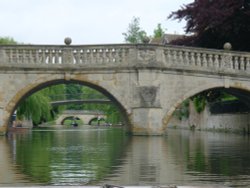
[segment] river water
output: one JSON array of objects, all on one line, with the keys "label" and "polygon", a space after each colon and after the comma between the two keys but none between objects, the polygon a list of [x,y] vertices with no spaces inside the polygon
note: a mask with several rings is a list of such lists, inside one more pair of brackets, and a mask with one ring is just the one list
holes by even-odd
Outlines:
[{"label": "river water", "polygon": [[5,137],[0,137],[0,186],[21,186],[44,185],[101,185],[105,184],[126,185],[168,185],[173,184],[181,186],[204,186],[208,185],[234,187],[250,187],[250,138],[242,135],[181,130],[168,130],[166,136],[158,137],[128,136],[123,129],[117,128],[104,128],[90,127],[86,126],[81,128],[70,128],[52,129],[34,130],[27,133],[13,133]]}]

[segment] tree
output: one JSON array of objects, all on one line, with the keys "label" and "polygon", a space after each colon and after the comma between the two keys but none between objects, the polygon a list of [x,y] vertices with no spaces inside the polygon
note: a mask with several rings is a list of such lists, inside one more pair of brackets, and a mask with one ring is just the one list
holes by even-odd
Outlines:
[{"label": "tree", "polygon": [[154,32],[153,38],[162,38],[163,37],[165,33],[163,29],[164,28],[162,28],[160,23],[158,23],[157,27],[154,31]]},{"label": "tree", "polygon": [[35,126],[43,121],[47,121],[51,119],[51,112],[50,114],[51,107],[50,103],[49,98],[43,95],[42,92],[38,92],[25,99],[21,102],[17,110],[17,115],[18,119],[24,119],[22,118],[31,119],[33,122]]},{"label": "tree", "polygon": [[125,37],[125,41],[131,43],[135,44],[136,43],[141,43],[143,42],[145,37],[146,37],[146,32],[140,28],[140,19],[137,17],[133,17],[133,18],[130,24],[129,25],[126,33],[123,33],[124,37]]},{"label": "tree", "polygon": [[[66,87],[66,95],[67,93],[66,99],[70,100],[75,99],[81,99],[82,89],[83,86],[78,84],[68,84],[64,87]],[[68,106],[67,104],[67,109],[72,110],[80,110],[82,109],[82,105],[73,104],[69,104]]]},{"label": "tree", "polygon": [[63,110],[62,107],[52,107],[50,103],[51,101],[51,96],[59,95],[60,94],[65,93],[65,87],[64,83],[59,85],[55,85],[48,87],[45,88],[33,94],[21,101],[17,109],[17,115],[18,119],[22,120],[23,119],[31,119],[34,125],[37,125],[41,123],[41,122],[45,122],[53,120],[53,118],[55,118],[58,113]]},{"label": "tree", "polygon": [[6,44],[4,45],[8,44],[6,45],[13,44],[17,44],[17,43],[13,38],[9,37],[0,37],[0,44]]},{"label": "tree", "polygon": [[170,14],[169,18],[181,20],[186,20],[186,24],[185,29],[186,33],[192,35],[173,42],[173,44],[196,46],[212,48],[221,48],[225,42],[230,42],[232,45],[234,50],[246,51],[250,50],[250,0],[222,0],[218,1],[214,0],[195,0],[194,2],[184,6],[180,9]]}]

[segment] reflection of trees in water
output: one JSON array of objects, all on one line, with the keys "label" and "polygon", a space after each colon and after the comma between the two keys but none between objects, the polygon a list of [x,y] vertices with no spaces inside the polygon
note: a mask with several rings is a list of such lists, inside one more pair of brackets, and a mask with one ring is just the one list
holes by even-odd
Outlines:
[{"label": "reflection of trees in water", "polygon": [[[230,134],[181,131],[173,131],[169,130],[167,137],[129,137],[125,136],[123,131],[119,129],[87,128],[87,130],[75,128],[77,129],[71,129],[51,131],[35,131],[30,134],[20,136],[16,138],[16,162],[18,167],[24,174],[29,176],[33,183],[58,185],[67,184],[77,185],[87,183],[93,185],[107,183],[111,183],[119,185],[142,185],[185,184],[191,181],[198,184],[202,182],[223,182],[227,179],[241,180],[240,175],[249,175],[249,141],[242,136]],[[242,182],[249,183],[248,179]]]},{"label": "reflection of trees in water", "polygon": [[97,182],[104,178],[114,164],[118,162],[117,158],[120,158],[126,145],[126,138],[122,129],[91,129],[87,130],[76,129],[74,130],[68,130],[60,131],[62,130],[50,131],[38,131],[32,132],[31,136],[18,140],[17,141],[17,163],[20,167],[23,173],[31,176],[34,182],[45,184],[66,184],[64,185],[71,184],[75,185],[84,184],[91,182]]},{"label": "reflection of trees in water", "polygon": [[18,135],[14,134],[8,134],[8,137],[0,137],[0,182],[0,186],[16,186],[16,185],[20,186],[25,185],[29,182],[30,182],[29,177],[23,174],[22,173],[19,168],[16,164],[16,140],[19,135]]},{"label": "reflection of trees in water", "polygon": [[[248,139],[245,139],[245,137],[240,135],[230,134],[203,132],[198,132],[182,131],[182,133],[172,135],[170,132],[168,135],[168,141],[171,142],[171,152],[174,154],[177,161],[183,163],[186,167],[188,171],[199,172],[210,174],[215,174],[227,176],[249,175],[250,165],[250,143]],[[178,136],[178,139],[174,138]],[[180,142],[176,142],[177,139]]]}]

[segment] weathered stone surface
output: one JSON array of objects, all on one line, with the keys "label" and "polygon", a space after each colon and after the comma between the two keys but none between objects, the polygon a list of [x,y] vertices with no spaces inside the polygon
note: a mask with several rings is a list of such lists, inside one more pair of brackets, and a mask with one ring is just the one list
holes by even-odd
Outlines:
[{"label": "weathered stone surface", "polygon": [[160,107],[160,103],[157,97],[159,89],[159,87],[153,86],[143,86],[138,88],[140,97],[140,102],[141,100],[140,106],[143,108],[149,108]]},{"label": "weathered stone surface", "polygon": [[246,91],[250,91],[250,54],[241,52],[212,50],[205,49],[167,46],[143,45],[133,45],[123,44],[125,45],[65,46],[44,46],[36,45],[0,46],[0,132],[6,133],[11,115],[22,98],[42,88],[55,83],[62,83],[79,82],[95,88],[109,96],[119,107],[127,118],[128,124],[130,129],[134,134],[155,135],[161,135],[174,111],[184,100],[204,90],[221,87],[242,89]]}]

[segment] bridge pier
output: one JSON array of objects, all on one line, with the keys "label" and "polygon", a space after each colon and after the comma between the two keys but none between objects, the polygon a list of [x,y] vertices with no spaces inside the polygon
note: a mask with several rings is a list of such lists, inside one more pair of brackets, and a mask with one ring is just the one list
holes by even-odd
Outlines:
[{"label": "bridge pier", "polygon": [[4,119],[5,119],[4,115],[4,111],[3,108],[0,108],[0,136],[6,135],[7,129],[7,125],[5,123]]},{"label": "bridge pier", "polygon": [[163,135],[162,122],[163,113],[161,108],[135,108],[134,110],[133,108],[132,119],[132,130],[131,130],[133,135],[145,135],[150,136],[159,135]]}]

